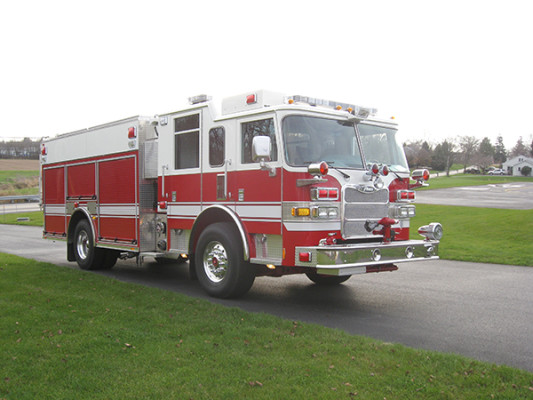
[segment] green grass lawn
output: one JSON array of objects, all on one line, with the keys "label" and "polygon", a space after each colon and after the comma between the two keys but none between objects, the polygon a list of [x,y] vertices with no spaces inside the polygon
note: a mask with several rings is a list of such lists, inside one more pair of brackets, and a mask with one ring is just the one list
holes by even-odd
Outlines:
[{"label": "green grass lawn", "polygon": [[[37,211],[35,212],[29,212],[8,214],[4,214],[0,215],[0,223],[3,224],[30,225],[28,226],[43,226],[44,222],[43,211]],[[17,221],[18,218],[28,218],[28,221]],[[1,210],[2,205],[0,205]]]},{"label": "green grass lawn", "polygon": [[95,274],[0,254],[0,332],[0,399],[273,399],[429,399],[530,399],[533,393],[533,374],[512,368],[475,361],[459,356],[412,349],[349,334],[316,325],[284,320],[270,315],[251,313],[166,291],[122,282]]},{"label": "green grass lawn", "polygon": [[417,232],[418,227],[433,222],[440,222],[444,230],[444,235],[439,246],[440,257],[444,259],[514,265],[533,266],[533,210],[515,210],[418,204],[416,204],[417,216],[411,220],[411,239],[420,239],[421,237]]},{"label": "green grass lawn", "polygon": [[519,182],[533,182],[533,178],[529,177],[499,176],[482,175],[458,174],[459,175],[444,176],[440,176],[436,178],[431,178],[428,182],[430,186],[417,189],[418,190],[426,190],[447,188],[451,187],[474,186],[493,184],[497,184]]},{"label": "green grass lawn", "polygon": [[17,195],[22,195],[39,194],[39,171],[0,171],[0,196]]}]

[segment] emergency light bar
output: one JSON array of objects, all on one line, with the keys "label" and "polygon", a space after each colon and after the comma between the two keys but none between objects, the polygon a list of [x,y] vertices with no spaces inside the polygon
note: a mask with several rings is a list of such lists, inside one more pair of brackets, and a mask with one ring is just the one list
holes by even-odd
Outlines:
[{"label": "emergency light bar", "polygon": [[307,104],[313,106],[319,106],[333,109],[338,110],[344,110],[350,113],[359,118],[364,119],[374,115],[377,113],[377,109],[373,108],[367,108],[329,100],[321,99],[298,95],[296,95],[287,97],[288,104],[301,103]]},{"label": "emergency light bar", "polygon": [[202,94],[194,96],[188,98],[189,104],[193,105],[198,104],[212,100],[211,96],[205,95],[206,94]]}]

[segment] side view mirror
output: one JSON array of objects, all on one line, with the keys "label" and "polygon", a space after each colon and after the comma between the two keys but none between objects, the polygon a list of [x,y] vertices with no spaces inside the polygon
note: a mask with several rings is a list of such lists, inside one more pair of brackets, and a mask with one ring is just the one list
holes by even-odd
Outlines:
[{"label": "side view mirror", "polygon": [[271,143],[271,138],[267,136],[254,136],[252,144],[252,160],[255,162],[259,162],[264,161],[262,162],[272,161],[270,156],[272,144]]},{"label": "side view mirror", "polygon": [[273,177],[276,176],[276,169],[266,164],[266,162],[271,161],[271,151],[272,145],[270,136],[254,136],[252,143],[252,160],[255,162],[259,162],[261,170],[269,171],[269,176]]}]

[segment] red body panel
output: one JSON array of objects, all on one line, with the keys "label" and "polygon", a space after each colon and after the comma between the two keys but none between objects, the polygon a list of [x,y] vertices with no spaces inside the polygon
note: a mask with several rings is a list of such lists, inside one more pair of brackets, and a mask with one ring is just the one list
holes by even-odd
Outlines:
[{"label": "red body panel", "polygon": [[136,238],[136,218],[117,218],[113,217],[105,218],[101,217],[99,220],[99,235],[100,240],[104,239],[114,241],[133,242]]},{"label": "red body panel", "polygon": [[[74,213],[79,209],[90,215],[95,231],[97,244],[100,240],[138,244],[138,191],[137,152],[129,152],[122,154],[110,155],[106,157],[71,161],[50,166],[43,169],[43,199],[45,211],[44,215],[45,225],[44,232],[55,234],[64,234],[72,215],[67,211],[68,205]],[[97,212],[91,211],[93,207],[97,208]]]},{"label": "red body panel", "polygon": [[65,170],[63,166],[58,168],[51,168],[43,169],[42,173],[43,181],[43,200],[45,212],[44,213],[44,231],[50,232],[60,236],[66,232],[66,221],[64,213],[65,199],[65,184],[64,182]]},{"label": "red body panel", "polygon": [[43,200],[45,204],[64,204],[65,200],[64,170],[64,167],[56,168],[47,169],[43,170]]},{"label": "red body panel", "polygon": [[69,165],[67,168],[67,197],[72,198],[92,197],[96,196],[95,183],[95,171],[96,165],[93,161],[89,163],[77,165]]},{"label": "red body panel", "polygon": [[99,162],[98,166],[99,170],[99,200],[101,204],[114,203],[119,203],[134,204],[136,201],[136,158],[131,157],[129,158]]}]

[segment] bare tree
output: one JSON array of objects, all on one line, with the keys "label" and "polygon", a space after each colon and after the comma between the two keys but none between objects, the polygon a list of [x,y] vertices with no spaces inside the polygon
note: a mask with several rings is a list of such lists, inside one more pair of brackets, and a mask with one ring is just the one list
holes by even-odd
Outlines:
[{"label": "bare tree", "polygon": [[464,169],[466,169],[468,164],[475,153],[477,152],[479,144],[479,139],[472,136],[460,136],[459,139],[459,146],[462,153],[462,158]]}]

